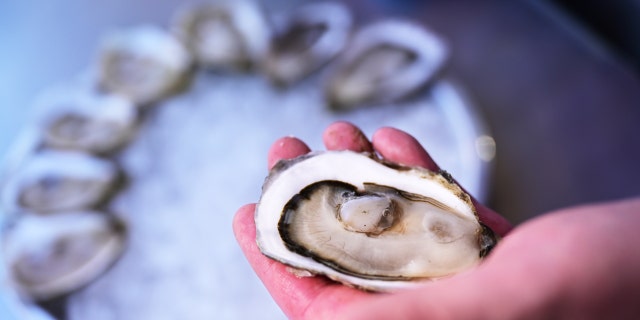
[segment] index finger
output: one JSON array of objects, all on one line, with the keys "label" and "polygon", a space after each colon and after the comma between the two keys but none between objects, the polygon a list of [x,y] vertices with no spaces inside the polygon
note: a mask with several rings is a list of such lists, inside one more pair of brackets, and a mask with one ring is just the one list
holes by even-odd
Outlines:
[{"label": "index finger", "polygon": [[323,142],[328,150],[349,150],[357,152],[373,152],[373,148],[372,145],[361,130],[356,126],[348,122],[340,121],[332,124],[326,128],[323,134]]}]

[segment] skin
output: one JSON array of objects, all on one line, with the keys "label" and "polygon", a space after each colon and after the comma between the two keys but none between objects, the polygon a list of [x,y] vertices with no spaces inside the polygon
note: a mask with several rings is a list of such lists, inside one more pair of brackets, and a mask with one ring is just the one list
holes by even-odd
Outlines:
[{"label": "skin", "polygon": [[[630,319],[640,317],[640,304],[636,301],[640,293],[640,252],[637,248],[640,238],[640,198],[609,203],[579,206],[541,215],[513,229],[506,219],[475,201],[476,208],[483,222],[504,237],[488,257],[476,268],[448,278],[426,283],[421,288],[389,294],[369,293],[348,287],[319,276],[299,278],[290,272],[286,266],[261,254],[255,242],[254,204],[246,205],[238,210],[233,225],[236,238],[249,262],[272,296],[288,317],[294,319],[575,319]],[[408,134],[393,128],[381,128],[368,140],[358,128],[346,122],[338,122],[328,127],[322,137],[328,150],[374,151],[387,160],[401,164],[421,166],[436,171],[438,166],[419,143]],[[275,141],[269,152],[267,164],[270,169],[278,160],[292,158],[311,151],[303,142],[291,136]]]}]

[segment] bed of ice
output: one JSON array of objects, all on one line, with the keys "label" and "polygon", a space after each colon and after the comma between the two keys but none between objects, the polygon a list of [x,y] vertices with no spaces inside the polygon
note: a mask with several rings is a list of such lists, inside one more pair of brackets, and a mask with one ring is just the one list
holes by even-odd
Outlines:
[{"label": "bed of ice", "polygon": [[266,161],[267,150],[276,138],[289,135],[302,138],[314,149],[322,149],[321,136],[327,125],[338,120],[347,120],[361,127],[368,136],[381,126],[393,126],[411,133],[423,143],[441,166],[450,172],[472,193],[482,199],[487,165],[479,156],[476,149],[483,130],[456,87],[444,82],[437,83],[430,92],[412,102],[368,108],[346,113],[334,113],[327,109],[322,99],[321,74],[288,89],[276,89],[263,77],[251,74],[217,74],[200,71],[188,90],[160,103],[147,113],[134,140],[117,158],[131,182],[112,202],[113,211],[127,222],[130,230],[127,249],[119,261],[104,276],[68,299],[68,319],[110,320],[115,319],[279,319],[284,317],[253,272],[235,241],[231,227],[232,217],[242,204],[258,201],[263,180],[267,174]]}]

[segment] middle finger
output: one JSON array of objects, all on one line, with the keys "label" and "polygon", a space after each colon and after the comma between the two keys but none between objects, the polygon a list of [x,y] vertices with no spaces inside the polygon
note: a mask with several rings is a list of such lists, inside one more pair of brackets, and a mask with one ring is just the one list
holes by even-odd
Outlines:
[{"label": "middle finger", "polygon": [[350,150],[356,152],[372,152],[373,150],[372,145],[361,130],[354,125],[348,122],[336,122],[328,126],[323,135],[323,142],[328,150]]}]

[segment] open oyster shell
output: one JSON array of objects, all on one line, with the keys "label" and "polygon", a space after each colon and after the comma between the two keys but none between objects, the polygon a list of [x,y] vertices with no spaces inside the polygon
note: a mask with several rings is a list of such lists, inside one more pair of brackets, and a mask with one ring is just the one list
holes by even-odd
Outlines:
[{"label": "open oyster shell", "polygon": [[267,48],[270,31],[265,16],[258,4],[249,0],[234,1],[230,0],[220,0],[188,7],[178,13],[174,26],[175,32],[191,52],[197,64],[205,67],[217,69],[247,69],[261,59]]},{"label": "open oyster shell", "polygon": [[495,246],[496,238],[490,229],[480,223],[469,196],[454,183],[449,176],[414,167],[405,167],[384,163],[369,155],[345,151],[332,151],[311,154],[280,163],[272,169],[263,187],[263,192],[255,212],[258,245],[264,254],[293,267],[324,275],[332,279],[355,287],[378,291],[391,291],[418,285],[420,281],[446,277],[475,266]]},{"label": "open oyster shell", "polygon": [[23,297],[38,301],[45,300],[69,293],[84,286],[101,274],[119,257],[124,247],[125,237],[123,225],[112,217],[100,212],[88,211],[86,212],[66,212],[47,216],[23,214],[5,231],[3,239],[3,254],[8,270],[9,281]]},{"label": "open oyster shell", "polygon": [[157,101],[173,93],[183,84],[191,64],[191,58],[184,46],[173,36],[157,27],[149,26],[143,26],[132,29],[113,33],[104,40],[100,53],[98,74],[100,86],[107,91],[120,94],[130,99],[138,105],[143,106]]},{"label": "open oyster shell", "polygon": [[79,210],[92,208],[104,202],[111,194],[120,176],[120,172],[113,162],[86,154],[73,151],[63,151],[45,150],[34,155],[15,172],[11,173],[3,188],[3,203],[6,209],[10,212],[29,211],[37,213],[49,213],[62,211]]},{"label": "open oyster shell", "polygon": [[46,102],[46,108],[42,116],[41,123],[44,143],[47,147],[62,149],[71,149],[103,154],[111,152],[120,147],[131,138],[135,129],[137,120],[137,111],[134,105],[128,100],[120,96],[107,94],[90,93],[82,91],[75,91]]},{"label": "open oyster shell", "polygon": [[403,20],[388,20],[375,23],[365,27],[357,32],[348,46],[337,61],[336,66],[325,85],[327,99],[332,107],[338,109],[348,109],[365,104],[376,104],[393,102],[404,98],[414,93],[427,83],[442,68],[447,55],[447,49],[443,41],[422,26]]},{"label": "open oyster shell", "polygon": [[327,63],[341,51],[349,38],[352,25],[352,18],[350,12],[343,4],[336,2],[318,2],[307,4],[296,9],[288,15],[282,26],[274,35],[271,41],[270,47],[263,61],[263,68],[268,77],[277,84],[284,85],[289,85],[317,70]]}]

